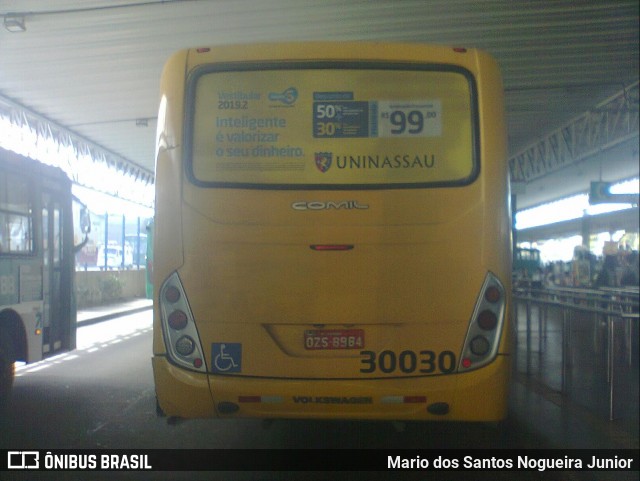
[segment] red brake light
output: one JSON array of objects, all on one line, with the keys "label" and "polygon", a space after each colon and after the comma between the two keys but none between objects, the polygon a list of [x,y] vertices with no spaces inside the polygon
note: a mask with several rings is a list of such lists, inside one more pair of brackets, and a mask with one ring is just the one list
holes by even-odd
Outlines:
[{"label": "red brake light", "polygon": [[309,247],[313,250],[318,251],[343,251],[352,250],[354,247],[354,245],[340,244],[336,245],[312,245]]},{"label": "red brake light", "polygon": [[404,396],[403,401],[405,403],[426,403],[427,399],[426,396]]},{"label": "red brake light", "polygon": [[176,310],[169,315],[168,322],[171,328],[177,330],[182,330],[187,324],[188,320],[187,316],[184,312],[180,310]]},{"label": "red brake light", "polygon": [[181,297],[179,289],[174,286],[169,286],[165,291],[164,296],[167,302],[172,303],[173,303],[177,302],[180,298]]},{"label": "red brake light", "polygon": [[490,286],[489,286],[485,292],[485,299],[489,302],[493,304],[499,301],[501,297],[501,293],[498,287],[494,285]]},{"label": "red brake light", "polygon": [[488,310],[483,310],[479,315],[477,321],[478,325],[484,330],[491,330],[495,328],[497,324],[497,316],[492,311]]},{"label": "red brake light", "polygon": [[498,323],[498,319],[494,313],[488,310],[482,311],[478,317],[478,324],[480,328],[486,331],[490,331],[490,330],[495,328]]}]

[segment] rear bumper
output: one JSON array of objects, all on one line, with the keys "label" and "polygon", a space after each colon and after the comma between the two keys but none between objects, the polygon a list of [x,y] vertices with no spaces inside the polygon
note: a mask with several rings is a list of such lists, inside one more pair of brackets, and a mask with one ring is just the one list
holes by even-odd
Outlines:
[{"label": "rear bumper", "polygon": [[206,375],[187,371],[170,364],[164,356],[154,356],[153,368],[159,405],[167,415],[188,418],[218,417],[352,419],[405,420],[498,421],[506,417],[508,403],[510,360],[509,356],[498,356],[495,362],[479,370],[454,375],[393,379],[372,379],[364,381],[344,380],[288,380]]},{"label": "rear bumper", "polygon": [[152,364],[157,398],[161,409],[168,416],[174,416],[188,418],[198,418],[217,417],[209,388],[208,375],[192,372],[178,367],[168,362],[167,357],[155,355],[152,359]]}]

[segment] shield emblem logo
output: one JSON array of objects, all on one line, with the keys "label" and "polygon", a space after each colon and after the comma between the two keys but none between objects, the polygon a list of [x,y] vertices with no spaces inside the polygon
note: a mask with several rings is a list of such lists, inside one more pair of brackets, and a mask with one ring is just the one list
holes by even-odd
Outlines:
[{"label": "shield emblem logo", "polygon": [[315,152],[315,163],[318,170],[323,173],[327,172],[331,166],[332,162],[332,152]]}]

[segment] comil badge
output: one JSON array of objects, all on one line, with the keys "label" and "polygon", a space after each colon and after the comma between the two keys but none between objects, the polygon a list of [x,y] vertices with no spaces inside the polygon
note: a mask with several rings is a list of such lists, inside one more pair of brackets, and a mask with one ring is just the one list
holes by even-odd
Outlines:
[{"label": "comil badge", "polygon": [[323,173],[327,172],[330,168],[332,163],[332,152],[315,152],[315,163],[318,170]]}]

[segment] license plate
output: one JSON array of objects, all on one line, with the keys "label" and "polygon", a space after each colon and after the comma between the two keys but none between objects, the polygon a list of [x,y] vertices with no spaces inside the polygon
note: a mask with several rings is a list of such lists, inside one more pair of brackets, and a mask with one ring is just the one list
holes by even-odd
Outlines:
[{"label": "license plate", "polygon": [[364,348],[364,330],[360,329],[334,329],[328,330],[322,329],[304,330],[304,347],[308,350],[331,350],[354,349],[360,349]]}]

